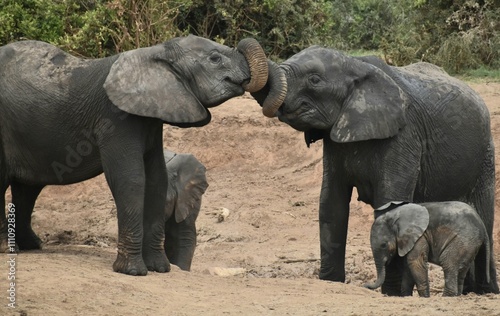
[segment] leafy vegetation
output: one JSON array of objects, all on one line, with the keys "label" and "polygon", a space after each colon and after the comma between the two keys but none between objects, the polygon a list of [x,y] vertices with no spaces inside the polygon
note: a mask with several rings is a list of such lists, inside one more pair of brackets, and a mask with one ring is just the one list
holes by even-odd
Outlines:
[{"label": "leafy vegetation", "polygon": [[0,0],[0,45],[23,39],[35,39],[50,42],[78,55],[90,57],[102,57],[138,47],[152,45],[174,37],[192,33],[232,46],[245,37],[254,37],[260,42],[270,57],[275,60],[285,59],[312,44],[324,45],[347,51],[376,51],[390,63],[397,65],[403,65],[420,60],[434,63],[453,73],[464,73],[476,69],[495,69],[500,67],[500,0],[494,0],[248,0],[23,0]]}]

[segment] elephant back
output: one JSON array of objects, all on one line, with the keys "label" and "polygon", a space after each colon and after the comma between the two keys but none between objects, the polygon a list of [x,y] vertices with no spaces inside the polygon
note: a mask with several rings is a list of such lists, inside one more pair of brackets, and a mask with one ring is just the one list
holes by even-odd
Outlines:
[{"label": "elephant back", "polygon": [[[50,44],[39,41],[21,41],[9,44],[0,48],[0,85],[3,91],[9,98],[24,96],[20,101],[22,103],[24,99],[27,104],[35,104],[55,106],[56,101],[62,104],[73,104],[69,101],[80,99],[80,96],[90,90],[96,93],[102,86],[98,87],[100,81],[104,80],[115,57],[104,59],[84,59],[73,56]],[[30,97],[35,98],[35,93],[25,93],[36,90],[36,99],[31,100]],[[96,67],[88,67],[94,65]]]}]

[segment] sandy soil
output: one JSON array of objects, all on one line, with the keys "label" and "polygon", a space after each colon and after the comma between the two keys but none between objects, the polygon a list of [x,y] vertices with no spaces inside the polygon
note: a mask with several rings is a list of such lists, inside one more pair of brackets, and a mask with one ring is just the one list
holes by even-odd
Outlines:
[{"label": "sandy soil", "polygon": [[[213,109],[213,122],[206,127],[194,129],[164,128],[165,146],[177,152],[192,153],[207,166],[210,185],[205,195],[198,223],[198,243],[191,272],[184,272],[175,267],[168,274],[150,273],[145,277],[132,277],[112,272],[112,265],[116,256],[116,208],[103,176],[76,185],[46,188],[39,198],[33,217],[33,227],[45,243],[43,251],[21,252],[16,258],[16,309],[8,309],[8,264],[3,260],[0,282],[0,315],[19,315],[417,315],[449,315],[453,313],[464,315],[500,315],[500,295],[469,295],[456,298],[441,298],[443,283],[441,267],[431,266],[431,299],[423,299],[416,296],[404,298],[385,297],[378,292],[364,289],[361,284],[374,279],[376,275],[369,245],[369,229],[373,220],[371,208],[352,199],[347,251],[347,284],[326,282],[318,280],[319,246],[317,212],[322,170],[322,143],[315,143],[308,149],[305,145],[302,134],[277,121],[263,116],[258,105],[251,97],[242,96]],[[500,158],[500,83],[495,83],[471,84],[483,97],[491,110],[498,162]],[[500,268],[500,220],[495,225],[497,264]],[[225,221],[218,222],[216,213],[222,206],[231,212]],[[498,219],[500,203],[496,202]]]}]

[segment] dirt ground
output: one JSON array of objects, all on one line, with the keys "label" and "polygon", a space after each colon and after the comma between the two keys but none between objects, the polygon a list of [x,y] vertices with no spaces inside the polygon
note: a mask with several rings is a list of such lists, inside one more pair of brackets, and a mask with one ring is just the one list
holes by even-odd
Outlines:
[{"label": "dirt ground", "polygon": [[[184,272],[175,267],[168,274],[150,273],[145,277],[132,277],[112,272],[112,264],[116,257],[117,220],[114,202],[103,176],[76,185],[46,188],[39,198],[33,217],[33,228],[45,242],[43,251],[21,252],[16,258],[16,309],[7,308],[9,291],[8,264],[4,261],[0,281],[0,315],[423,315],[500,315],[500,295],[468,295],[456,298],[442,298],[443,280],[441,267],[431,266],[431,299],[422,299],[417,296],[402,298],[387,297],[361,287],[364,283],[375,279],[376,275],[369,244],[369,229],[373,220],[372,209],[352,198],[346,261],[347,279],[345,284],[318,280],[319,259],[318,217],[317,212],[322,172],[322,143],[316,143],[307,148],[300,133],[274,119],[264,118],[256,101],[247,95],[230,101],[212,110],[213,121],[203,128],[183,129],[164,126],[164,146],[177,152],[192,153],[206,165],[210,185],[203,199],[202,209],[198,221],[198,243],[191,272]],[[480,93],[490,108],[498,162],[500,154],[500,83],[470,84]],[[497,269],[500,266],[500,220],[495,225]],[[223,207],[231,212],[224,221],[218,223],[217,214]],[[500,194],[497,194],[497,219],[500,212]]]}]

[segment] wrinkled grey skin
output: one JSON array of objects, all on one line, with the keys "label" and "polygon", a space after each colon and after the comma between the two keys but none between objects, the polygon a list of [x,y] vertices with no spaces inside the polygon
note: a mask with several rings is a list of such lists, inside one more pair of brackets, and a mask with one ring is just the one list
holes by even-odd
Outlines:
[{"label": "wrinkled grey skin", "polygon": [[[395,256],[403,257],[404,264],[401,291],[401,296],[411,296],[415,284],[420,297],[430,297],[428,273],[428,261],[443,267],[445,282],[443,296],[456,296],[462,293],[466,275],[480,248],[484,247],[487,259],[489,256],[489,240],[485,226],[475,210],[470,206],[462,202],[435,202],[430,203],[415,204],[411,203],[400,206],[391,205],[391,210],[385,211],[375,210],[383,213],[377,217],[372,226],[370,240],[378,277],[375,283],[364,285],[371,289],[377,288],[383,284],[385,277],[385,268]],[[489,280],[489,265],[487,264],[486,275]]]},{"label": "wrinkled grey skin", "polygon": [[195,251],[197,234],[195,222],[198,216],[201,207],[202,197],[208,186],[206,175],[206,168],[192,154],[177,154],[171,151],[165,150],[164,152],[168,178],[168,184],[166,206],[165,242],[164,244],[167,257],[171,263],[176,265],[183,270],[190,271],[192,260]]},{"label": "wrinkled grey skin", "polygon": [[[448,75],[438,67],[427,63],[419,63],[403,67],[392,67],[375,57],[350,57],[332,49],[313,46],[300,52],[284,62],[277,69],[285,73],[288,89],[285,100],[277,112],[278,119],[304,133],[307,145],[319,139],[323,139],[323,180],[320,197],[319,214],[321,257],[320,279],[345,282],[345,252],[350,202],[353,188],[357,188],[360,200],[377,208],[391,201],[429,202],[459,200],[474,206],[485,225],[492,245],[495,185],[494,144],[491,137],[489,111],[479,95],[464,83]],[[475,265],[475,280],[468,278],[466,291],[498,293],[493,251],[491,251],[490,264],[491,281],[486,283],[484,254],[477,255]],[[389,268],[382,292],[391,295],[399,295],[401,274],[395,259]],[[252,94],[260,104],[268,94],[268,86]]]},{"label": "wrinkled grey skin", "polygon": [[[159,45],[134,50],[104,59],[82,59],[74,57],[47,43],[35,41],[20,41],[0,48],[0,207],[5,205],[4,193],[10,184],[16,211],[16,242],[20,249],[40,249],[40,240],[31,228],[31,214],[37,197],[44,186],[76,183],[104,173],[116,203],[118,220],[118,254],[113,266],[114,271],[132,275],[146,275],[148,270],[166,273],[171,268],[164,251],[165,202],[167,191],[167,175],[163,152],[162,130],[164,122],[185,127],[206,125],[210,120],[209,108],[245,92],[242,86],[253,80],[246,54],[195,35],[171,40]],[[8,250],[6,217],[3,211],[0,220],[0,250]],[[267,65],[265,58],[260,59]]]}]

